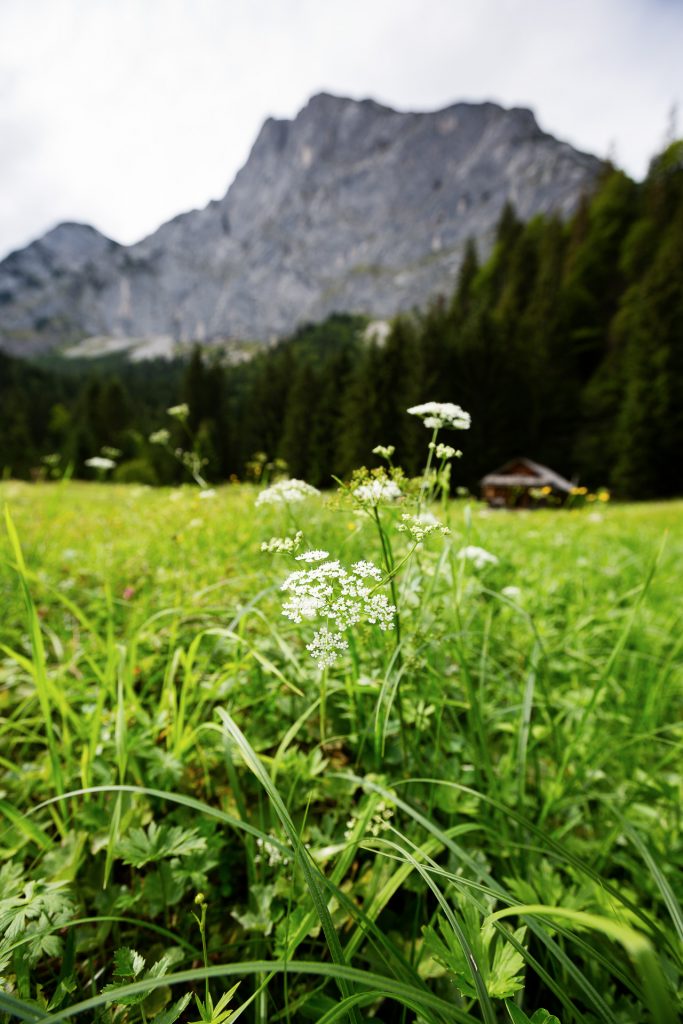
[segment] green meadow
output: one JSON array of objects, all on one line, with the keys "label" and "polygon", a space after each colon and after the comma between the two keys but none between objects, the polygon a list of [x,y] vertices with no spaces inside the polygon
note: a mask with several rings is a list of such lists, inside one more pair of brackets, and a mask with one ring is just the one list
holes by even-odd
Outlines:
[{"label": "green meadow", "polygon": [[[493,512],[473,500],[434,501],[422,521],[444,525],[421,538],[402,517],[426,505],[360,503],[341,493],[256,506],[257,487],[235,483],[202,497],[199,489],[71,482],[30,484],[0,483],[0,506],[7,509],[0,540],[0,850],[0,1020],[142,1022],[359,1022],[529,1024],[675,1024],[681,1009],[682,874],[683,502],[621,505],[595,501],[578,508]],[[321,669],[310,653],[322,587],[340,587],[347,621],[331,663]],[[262,543],[300,532],[297,554],[320,549],[342,568],[261,550]]]}]

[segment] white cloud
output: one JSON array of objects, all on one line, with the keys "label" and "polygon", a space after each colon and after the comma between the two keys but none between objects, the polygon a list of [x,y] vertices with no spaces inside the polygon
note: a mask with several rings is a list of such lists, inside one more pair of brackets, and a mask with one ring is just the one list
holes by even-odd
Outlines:
[{"label": "white cloud", "polygon": [[664,139],[669,107],[682,96],[683,8],[670,0],[306,0],[3,0],[0,10],[0,198],[0,254],[67,218],[87,221],[118,240],[131,243],[177,213],[223,195],[267,115],[292,117],[312,94],[323,89],[356,97],[370,96],[403,109],[433,109],[461,99],[494,99],[506,105],[530,105],[545,130],[602,156],[614,145],[617,161],[638,177]]}]

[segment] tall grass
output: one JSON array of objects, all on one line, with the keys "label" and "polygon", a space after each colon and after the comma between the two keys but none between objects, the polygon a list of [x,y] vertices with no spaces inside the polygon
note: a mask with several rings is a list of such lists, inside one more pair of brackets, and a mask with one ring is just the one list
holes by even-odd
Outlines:
[{"label": "tall grass", "polygon": [[[8,510],[0,557],[2,624],[0,896],[1,1020],[219,1021],[221,1013],[253,1021],[543,1022],[674,1022],[681,1005],[681,685],[683,678],[679,573],[683,548],[680,503],[494,515],[470,501],[436,507],[452,534],[428,536],[392,580],[402,632],[355,627],[343,656],[322,678],[307,650],[312,628],[283,618],[281,584],[291,569],[285,557],[261,554],[261,541],[291,529],[285,508],[254,509],[255,490],[233,486],[202,502],[190,487],[174,491],[70,483],[62,488],[4,483],[0,495]],[[397,566],[411,546],[399,526],[401,508],[381,508],[381,529],[343,502],[312,501],[295,517],[309,547],[332,551],[345,565],[364,558]],[[465,545],[480,545],[498,558],[480,568],[458,554]],[[206,900],[206,935],[199,935],[195,897]]]}]

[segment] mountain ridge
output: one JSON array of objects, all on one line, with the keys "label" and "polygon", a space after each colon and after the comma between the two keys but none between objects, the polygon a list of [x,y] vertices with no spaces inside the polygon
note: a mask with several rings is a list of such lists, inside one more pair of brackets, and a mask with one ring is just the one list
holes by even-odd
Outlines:
[{"label": "mountain ridge", "polygon": [[204,208],[181,213],[135,244],[124,247],[90,226],[67,221],[0,262],[0,348],[22,354],[42,351],[93,336],[134,337],[163,336],[178,341],[270,340],[336,310],[385,317],[428,301],[433,294],[451,290],[467,238],[473,237],[486,252],[504,203],[511,202],[525,221],[538,212],[568,216],[598,177],[602,163],[543,132],[528,108],[505,108],[495,103],[457,102],[434,112],[401,112],[370,99],[356,100],[319,92],[291,119],[266,118],[244,163],[222,199],[210,201]]}]

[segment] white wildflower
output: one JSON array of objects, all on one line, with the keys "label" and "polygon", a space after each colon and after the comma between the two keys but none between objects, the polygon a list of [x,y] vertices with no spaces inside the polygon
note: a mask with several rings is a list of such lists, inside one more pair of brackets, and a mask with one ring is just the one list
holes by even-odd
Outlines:
[{"label": "white wildflower", "polygon": [[96,456],[86,459],[84,464],[89,467],[100,470],[109,470],[116,467],[116,462],[110,458],[99,456]]},{"label": "white wildflower", "polygon": [[352,569],[353,573],[363,578],[373,578],[378,581],[382,579],[382,573],[380,569],[372,563],[366,560],[362,560],[353,564]]},{"label": "white wildflower", "polygon": [[316,564],[313,568],[298,570],[290,574],[280,588],[290,595],[283,604],[282,613],[293,622],[300,623],[305,620],[324,619],[334,628],[334,632],[326,626],[317,632],[308,649],[321,667],[332,665],[341,651],[347,647],[342,635],[347,629],[362,622],[377,626],[384,631],[394,627],[395,609],[384,594],[375,593],[365,580],[381,582],[381,570],[371,562],[362,561],[355,563],[349,572],[337,559]]},{"label": "white wildflower", "polygon": [[430,442],[431,443],[427,446],[435,452],[437,458],[445,460],[455,457],[459,458],[463,455],[461,450],[457,450],[448,445],[440,443]]},{"label": "white wildflower", "polygon": [[199,499],[209,499],[214,498],[216,494],[215,490],[211,488],[202,489],[199,494]]},{"label": "white wildflower", "polygon": [[315,549],[303,553],[297,556],[295,560],[310,563],[318,562],[329,558],[329,552],[319,549]]},{"label": "white wildflower", "polygon": [[341,633],[332,633],[324,626],[315,633],[312,642],[307,645],[307,649],[318,665],[321,670],[334,665],[340,653],[348,647],[348,641],[344,639]]},{"label": "white wildflower", "polygon": [[410,534],[416,542],[421,542],[425,537],[438,530],[445,535],[450,534],[450,529],[446,526],[442,525],[436,517],[430,512],[426,512],[416,516],[408,514],[403,514],[401,518],[402,522],[398,524],[396,528],[400,532],[406,532]]},{"label": "white wildflower", "polygon": [[458,405],[451,403],[428,402],[410,408],[406,411],[410,414],[418,416],[423,419],[425,426],[431,429],[439,429],[443,428],[454,429],[469,429],[471,422],[470,414],[466,412]]},{"label": "white wildflower", "polygon": [[293,478],[279,481],[261,492],[255,503],[257,507],[270,504],[288,504],[300,502],[310,497],[317,496],[320,492],[314,487],[301,480]]},{"label": "white wildflower", "polygon": [[395,445],[385,446],[379,445],[372,449],[373,454],[375,454],[389,461],[393,455],[395,451]]},{"label": "white wildflower", "polygon": [[168,429],[162,428],[150,434],[148,439],[150,443],[164,446],[168,444],[170,440],[170,433]]},{"label": "white wildflower", "polygon": [[281,865],[286,867],[289,862],[278,845],[268,839],[264,839],[261,837],[256,838],[256,845],[259,851],[255,858],[255,862],[261,862],[264,854],[268,856],[268,866],[272,867]]},{"label": "white wildflower", "polygon": [[298,549],[303,538],[303,532],[298,530],[294,537],[283,537],[285,538],[274,537],[267,541],[261,543],[261,552],[276,553],[281,553],[292,552]]},{"label": "white wildflower", "polygon": [[355,488],[352,493],[355,498],[363,504],[377,505],[381,502],[387,502],[402,498],[402,492],[398,486],[394,481],[385,479],[376,478]]},{"label": "white wildflower", "polygon": [[468,545],[458,551],[457,557],[462,560],[472,561],[473,566],[477,569],[482,569],[489,565],[498,565],[498,559],[495,555],[480,547],[473,545]]},{"label": "white wildflower", "polygon": [[513,585],[509,585],[501,589],[501,594],[511,600],[515,600],[521,596],[521,589],[517,586]]},{"label": "white wildflower", "polygon": [[187,403],[183,403],[167,408],[166,413],[173,418],[183,421],[189,416],[189,407]]},{"label": "white wildflower", "polygon": [[[381,833],[391,829],[391,819],[394,813],[394,809],[384,801],[380,801],[377,805],[367,826],[367,833],[373,837],[379,837]],[[353,816],[347,820],[344,834],[344,838],[348,840],[352,838],[353,833],[357,826],[358,822],[358,818]]]}]

